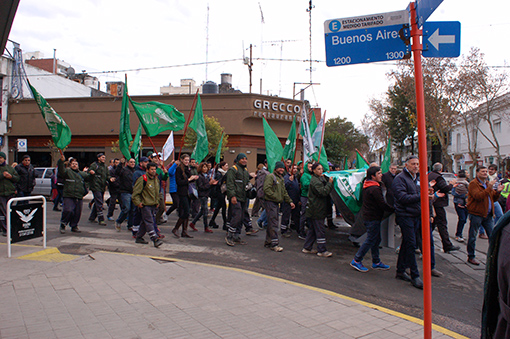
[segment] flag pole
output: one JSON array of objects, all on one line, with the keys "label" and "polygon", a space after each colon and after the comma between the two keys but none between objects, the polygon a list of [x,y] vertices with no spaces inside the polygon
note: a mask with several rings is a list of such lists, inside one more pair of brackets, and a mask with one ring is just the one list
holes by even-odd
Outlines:
[{"label": "flag pole", "polygon": [[319,150],[318,162],[320,163],[320,159],[322,151],[323,144],[324,138],[324,134],[326,122],[325,118],[326,116],[326,110],[324,111],[323,122],[323,128],[321,137],[321,141],[320,145]]},{"label": "flag pole", "polygon": [[196,103],[197,97],[198,97],[199,89],[197,89],[192,105],[190,111],[182,137],[181,142],[181,144],[179,152],[179,158],[178,156],[179,160],[181,155],[183,144],[184,146],[184,141],[188,126],[190,122],[192,114],[193,114],[193,109]]},{"label": "flag pole", "polygon": [[355,148],[355,151],[364,159],[367,164],[370,164],[366,158],[361,154],[357,148]]}]

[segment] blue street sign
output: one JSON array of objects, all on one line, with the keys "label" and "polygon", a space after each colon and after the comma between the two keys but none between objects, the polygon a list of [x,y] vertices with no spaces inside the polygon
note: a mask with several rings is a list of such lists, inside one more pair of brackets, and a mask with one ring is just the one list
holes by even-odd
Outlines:
[{"label": "blue street sign", "polygon": [[441,4],[443,0],[417,0],[416,3],[417,22],[419,27],[423,26],[425,22],[440,4]]},{"label": "blue street sign", "polygon": [[456,21],[449,22],[425,22],[423,26],[423,50],[422,55],[425,57],[458,57],[460,54],[460,22]]},{"label": "blue street sign", "polygon": [[409,38],[409,28],[404,28],[404,24],[353,30],[348,30],[325,34],[326,60],[327,66],[338,66],[352,64],[367,63],[380,61],[401,60],[410,52],[410,46],[406,46],[405,42],[401,39],[400,33]]}]

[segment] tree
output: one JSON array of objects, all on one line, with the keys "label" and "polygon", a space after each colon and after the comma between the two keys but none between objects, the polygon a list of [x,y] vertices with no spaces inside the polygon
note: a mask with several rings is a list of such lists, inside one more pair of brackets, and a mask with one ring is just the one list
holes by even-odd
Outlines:
[{"label": "tree", "polygon": [[325,126],[324,141],[324,146],[328,155],[328,160],[334,163],[339,164],[347,157],[354,154],[356,148],[362,151],[368,151],[368,137],[355,128],[354,124],[345,118],[336,117],[327,121]]},{"label": "tree", "polygon": [[[209,152],[206,158],[213,156],[215,156],[218,146],[220,142],[221,136],[224,131],[224,129],[215,117],[211,117],[204,115],[205,124],[206,128],[209,145]],[[191,129],[188,129],[185,138],[184,142],[185,146],[189,147],[194,148],[196,143],[197,137],[196,132]],[[228,144],[228,135],[225,134],[223,140],[221,152],[223,152],[229,149],[225,146]]]},{"label": "tree", "polygon": [[384,109],[388,102],[372,98],[369,103],[370,113],[365,114],[361,122],[361,129],[363,133],[367,136],[368,140],[368,147],[369,145],[368,153],[372,153],[376,147],[387,144],[388,138],[387,117],[385,114]]}]

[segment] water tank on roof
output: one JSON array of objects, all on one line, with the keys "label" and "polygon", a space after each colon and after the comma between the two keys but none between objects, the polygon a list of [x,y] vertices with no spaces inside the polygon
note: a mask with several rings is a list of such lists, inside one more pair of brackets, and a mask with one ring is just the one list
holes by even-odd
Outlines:
[{"label": "water tank on roof", "polygon": [[225,73],[221,74],[221,84],[232,84],[232,74],[228,73]]},{"label": "water tank on roof", "polygon": [[207,81],[202,87],[202,93],[205,94],[217,94],[218,92],[218,86],[215,82],[211,81]]}]

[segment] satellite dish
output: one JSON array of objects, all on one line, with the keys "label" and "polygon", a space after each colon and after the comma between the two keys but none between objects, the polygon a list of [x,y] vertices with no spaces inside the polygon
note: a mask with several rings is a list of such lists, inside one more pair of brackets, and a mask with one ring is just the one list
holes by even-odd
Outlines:
[{"label": "satellite dish", "polygon": [[68,77],[68,78],[72,79],[75,75],[75,71],[74,68],[70,67],[66,69],[66,73]]}]

